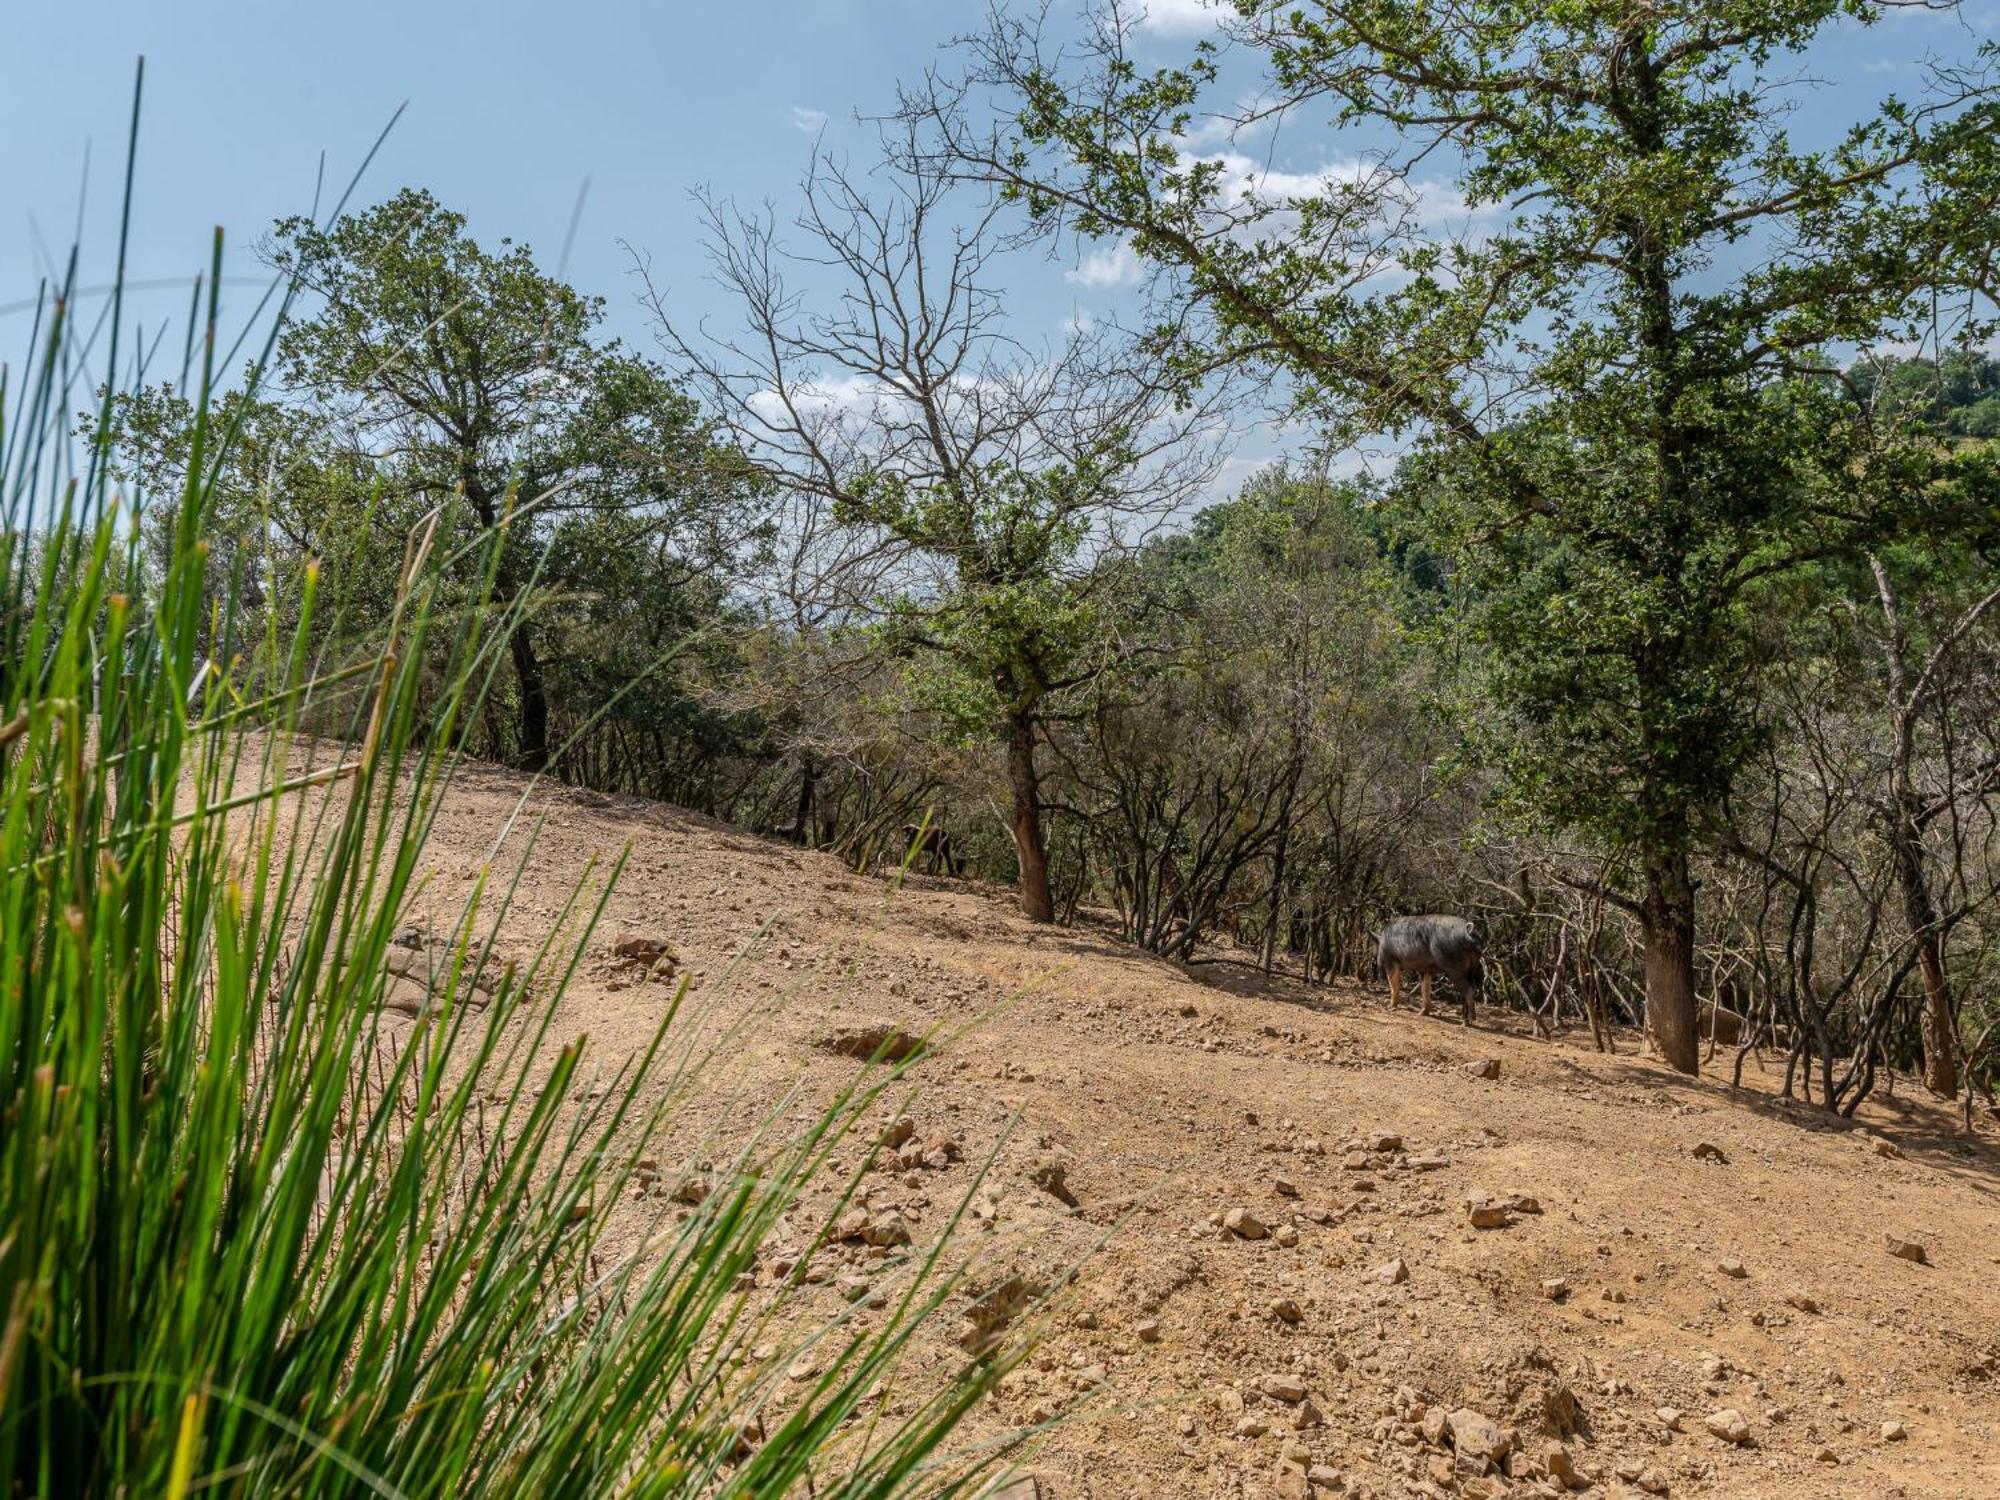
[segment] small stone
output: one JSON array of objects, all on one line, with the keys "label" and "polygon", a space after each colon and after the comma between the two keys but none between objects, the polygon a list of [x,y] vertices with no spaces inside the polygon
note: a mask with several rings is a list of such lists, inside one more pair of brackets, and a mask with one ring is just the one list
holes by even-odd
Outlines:
[{"label": "small stone", "polygon": [[1867,1147],[1873,1154],[1886,1159],[1900,1159],[1905,1154],[1895,1144],[1879,1136],[1864,1135],[1863,1139]]},{"label": "small stone", "polygon": [[911,1059],[925,1049],[922,1040],[891,1024],[875,1024],[841,1028],[820,1039],[816,1044],[821,1050],[869,1062],[895,1064]]},{"label": "small stone", "polygon": [[1641,1469],[1633,1478],[1632,1482],[1641,1490],[1653,1495],[1665,1495],[1669,1493],[1670,1482],[1666,1474],[1657,1467],[1648,1466]]},{"label": "small stone", "polygon": [[1494,1463],[1505,1457],[1512,1447],[1511,1438],[1492,1420],[1476,1410],[1468,1407],[1461,1407],[1451,1412],[1447,1418],[1447,1424],[1454,1447],[1461,1456],[1471,1455]]},{"label": "small stone", "polygon": [[860,1229],[860,1237],[864,1243],[878,1247],[893,1247],[910,1244],[912,1238],[908,1227],[898,1215],[888,1214],[879,1219],[872,1219]]},{"label": "small stone", "polygon": [[1683,1431],[1683,1413],[1677,1408],[1663,1406],[1657,1409],[1655,1414],[1661,1425],[1671,1431]]},{"label": "small stone", "polygon": [[1278,1321],[1291,1325],[1296,1325],[1303,1321],[1303,1313],[1297,1302],[1290,1298],[1279,1298],[1270,1303],[1270,1312]]},{"label": "small stone", "polygon": [[1299,1243],[1300,1237],[1296,1228],[1291,1225],[1280,1225],[1273,1235],[1274,1241],[1282,1248],[1295,1248]]},{"label": "small stone", "polygon": [[1324,1416],[1309,1397],[1297,1404],[1293,1413],[1293,1427],[1299,1431],[1307,1431],[1324,1425]]},{"label": "small stone", "polygon": [[871,1219],[869,1211],[864,1207],[856,1206],[844,1212],[836,1222],[833,1233],[833,1238],[845,1240],[860,1238]]},{"label": "small stone", "polygon": [[660,964],[664,959],[671,969],[672,957],[670,945],[663,938],[631,933],[618,933],[611,945],[613,955],[626,961],[650,965]]},{"label": "small stone", "polygon": [[1231,1234],[1244,1240],[1260,1240],[1266,1238],[1269,1232],[1266,1226],[1249,1209],[1238,1207],[1229,1210],[1224,1216],[1223,1227]]},{"label": "small stone", "polygon": [[1295,1183],[1288,1179],[1280,1177],[1273,1182],[1274,1191],[1280,1196],[1295,1199],[1300,1196],[1299,1190]]},{"label": "small stone", "polygon": [[1270,1375],[1260,1381],[1259,1388],[1264,1394],[1275,1400],[1290,1404],[1304,1400],[1307,1393],[1304,1385],[1294,1377],[1282,1375]]},{"label": "small stone", "polygon": [[1462,1066],[1462,1071],[1471,1078],[1486,1080],[1497,1080],[1501,1074],[1501,1064],[1497,1058],[1485,1057],[1467,1063]]},{"label": "small stone", "polygon": [[1504,1203],[1492,1199],[1474,1198],[1467,1203],[1471,1225],[1477,1229],[1489,1229],[1506,1227],[1513,1222],[1513,1217]]},{"label": "small stone", "polygon": [[1375,1131],[1365,1138],[1365,1149],[1380,1154],[1392,1153],[1403,1149],[1404,1139],[1400,1134],[1384,1131]]},{"label": "small stone", "polygon": [[1567,1488],[1575,1488],[1578,1484],[1579,1478],[1572,1459],[1567,1450],[1561,1443],[1552,1441],[1543,1444],[1535,1455],[1543,1471],[1550,1479]]},{"label": "small stone", "polygon": [[1560,1301],[1566,1298],[1570,1293],[1570,1284],[1566,1278],[1556,1277],[1542,1280],[1540,1287],[1542,1297],[1547,1300]]},{"label": "small stone", "polygon": [[1747,1420],[1734,1408],[1725,1408],[1709,1414],[1704,1420],[1704,1424],[1710,1433],[1720,1439],[1738,1445],[1746,1444],[1750,1440],[1751,1431]]},{"label": "small stone", "polygon": [[1836,1465],[1840,1462],[1838,1456],[1830,1447],[1820,1446],[1815,1451],[1813,1456],[1816,1462],[1829,1465]]},{"label": "small stone", "polygon": [[1883,1442],[1897,1442],[1905,1440],[1908,1435],[1907,1430],[1901,1421],[1890,1419],[1881,1424],[1880,1433]]},{"label": "small stone", "polygon": [[1147,1318],[1140,1321],[1134,1328],[1135,1335],[1141,1343],[1151,1344],[1159,1341],[1161,1333],[1161,1324],[1157,1319]]},{"label": "small stone", "polygon": [[1078,1207],[1078,1200],[1068,1187],[1066,1181],[1066,1167],[1060,1160],[1050,1159],[1037,1164],[1030,1173],[1030,1180],[1038,1187],[1069,1207]]},{"label": "small stone", "polygon": [[1237,1436],[1249,1438],[1261,1437],[1269,1431],[1268,1423],[1257,1417],[1247,1415],[1238,1420],[1235,1426]]},{"label": "small stone", "polygon": [[1784,1300],[1786,1304],[1799,1311],[1809,1314],[1817,1314],[1821,1312],[1821,1306],[1813,1296],[1801,1289],[1794,1289],[1785,1293]]},{"label": "small stone", "polygon": [[1400,1284],[1407,1281],[1409,1273],[1405,1261],[1398,1257],[1375,1267],[1371,1274],[1378,1280],[1390,1285]]},{"label": "small stone", "polygon": [[1928,1250],[1920,1243],[1891,1234],[1884,1234],[1885,1248],[1890,1255],[1919,1265],[1930,1265]]},{"label": "small stone", "polygon": [[1738,1279],[1746,1278],[1749,1274],[1743,1262],[1737,1259],[1729,1258],[1718,1262],[1716,1268],[1719,1273],[1727,1277]]}]

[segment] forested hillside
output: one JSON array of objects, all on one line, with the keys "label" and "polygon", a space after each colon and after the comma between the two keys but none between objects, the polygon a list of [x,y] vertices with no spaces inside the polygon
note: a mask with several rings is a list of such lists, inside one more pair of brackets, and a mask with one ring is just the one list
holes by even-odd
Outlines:
[{"label": "forested hillside", "polygon": [[[1168,335],[1080,330],[1051,354],[1022,352],[985,274],[1010,212],[1002,194],[968,233],[932,228],[964,186],[906,134],[886,147],[902,171],[861,181],[821,163],[798,234],[712,208],[716,260],[747,314],[741,337],[682,335],[662,302],[660,348],[641,354],[599,334],[603,308],[552,277],[525,245],[479,246],[458,214],[414,188],[325,228],[279,224],[272,259],[308,299],[277,343],[274,381],[221,407],[238,432],[220,472],[208,568],[237,606],[204,645],[222,666],[265,631],[292,629],[307,567],[320,579],[314,649],[333,657],[387,620],[404,532],[435,509],[465,599],[488,587],[473,537],[505,523],[490,589],[524,616],[463,749],[577,785],[662,799],[870,867],[899,860],[927,819],[925,862],[1012,884],[1039,921],[1107,908],[1131,943],[1182,958],[1227,941],[1309,981],[1372,971],[1374,930],[1399,909],[1462,910],[1482,924],[1494,999],[1566,1025],[1638,1023],[1662,977],[1724,1013],[1723,1039],[1780,1027],[1790,1092],[1847,1112],[1894,1066],[1975,1107],[1999,1068],[2000,456],[1987,446],[2000,362],[1967,347],[1937,356],[1839,352],[1855,310],[1779,361],[1746,329],[1719,371],[1672,399],[1704,412],[1674,461],[1686,491],[1675,521],[1639,492],[1662,472],[1621,425],[1644,375],[1610,352],[1588,384],[1554,357],[1544,404],[1477,437],[1418,441],[1379,478],[1336,478],[1307,455],[1218,491],[1219,461],[1246,377],[1210,359],[1191,387]],[[193,407],[165,383],[119,397],[119,472],[155,494],[183,481]],[[824,312],[783,291],[785,256],[837,268]],[[1886,335],[1904,318],[1905,286],[1866,311]],[[1774,295],[1746,279],[1726,306]]]}]

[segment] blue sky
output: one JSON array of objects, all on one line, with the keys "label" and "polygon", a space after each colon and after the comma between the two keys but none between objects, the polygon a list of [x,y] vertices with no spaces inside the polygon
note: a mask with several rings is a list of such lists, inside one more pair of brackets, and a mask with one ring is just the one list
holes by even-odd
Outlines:
[{"label": "blue sky", "polygon": [[688,190],[706,181],[752,201],[784,194],[803,166],[817,113],[838,133],[856,108],[880,110],[893,102],[895,80],[930,61],[939,42],[974,19],[974,5],[923,0],[770,0],[731,4],[589,0],[533,5],[505,0],[345,0],[333,6],[278,0],[87,0],[66,8],[6,1],[5,90],[16,127],[31,120],[38,150],[9,149],[0,202],[0,304],[31,295],[42,264],[30,218],[54,254],[71,241],[87,149],[91,166],[84,239],[94,281],[107,269],[135,57],[145,54],[147,72],[133,277],[182,277],[204,263],[210,227],[224,225],[247,272],[249,243],[278,216],[310,206],[320,153],[343,182],[400,103],[409,106],[363,184],[370,198],[418,182],[470,215],[476,236],[524,238],[553,260],[583,180],[592,183],[569,269],[578,284],[607,296],[623,329],[637,331],[621,238],[649,251],[664,282],[676,292],[700,279]]},{"label": "blue sky", "polygon": [[[82,183],[86,284],[107,279],[135,58],[148,59],[132,278],[180,282],[204,264],[211,227],[225,226],[238,273],[256,274],[249,246],[278,216],[309,207],[322,151],[330,180],[344,183],[399,104],[409,107],[362,185],[364,202],[416,182],[468,213],[475,236],[525,239],[553,264],[583,181],[591,183],[567,273],[581,288],[606,296],[613,328],[646,343],[622,241],[645,251],[678,319],[722,311],[705,278],[690,190],[704,182],[751,204],[770,199],[782,213],[822,122],[830,144],[865,149],[869,136],[852,118],[892,106],[896,83],[936,61],[951,36],[978,25],[986,0],[486,0],[344,0],[332,5],[263,0],[79,0],[67,6],[0,0],[0,80],[15,135],[0,174],[0,358],[26,337],[27,315],[6,309],[33,295],[47,255],[61,255],[75,234]],[[1815,51],[1798,121],[1803,136],[1859,110],[1859,96],[1914,85],[1916,61],[1927,53],[1964,54],[1977,34],[2000,32],[2000,2],[1975,0],[1958,17],[1912,14],[1832,36]],[[1116,306],[1124,268],[1103,258],[1083,273],[1032,260],[1010,267],[1008,293],[1024,331],[1056,329],[1072,313]],[[1206,24],[1201,0],[1154,0],[1149,45],[1179,55]],[[1309,173],[1342,154],[1340,142],[1293,128],[1272,165]],[[154,322],[186,305],[181,290],[144,294],[139,313]],[[247,286],[230,292],[243,308],[256,293]]]}]

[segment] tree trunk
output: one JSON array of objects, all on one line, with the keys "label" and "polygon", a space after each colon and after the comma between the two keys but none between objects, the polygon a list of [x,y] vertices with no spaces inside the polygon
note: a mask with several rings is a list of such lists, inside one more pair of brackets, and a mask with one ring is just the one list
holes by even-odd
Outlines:
[{"label": "tree trunk", "polygon": [[511,633],[509,643],[519,693],[517,763],[523,769],[541,772],[549,764],[548,704],[542,670],[525,622],[519,620]]},{"label": "tree trunk", "polygon": [[1647,1025],[1662,1058],[1677,1071],[1695,1076],[1699,1071],[1699,1031],[1694,983],[1694,892],[1685,853],[1658,856],[1647,864],[1643,914]]},{"label": "tree trunk", "polygon": [[[509,636],[510,657],[515,670],[519,699],[515,762],[521,769],[540,772],[549,764],[548,703],[542,667],[532,641],[525,613],[516,615]],[[500,507],[504,497],[484,484],[471,454],[463,453],[459,461],[460,490],[484,529],[495,530],[503,521]],[[512,611],[526,584],[516,563],[520,542],[515,536],[503,536],[500,543],[502,550],[494,580],[493,604],[503,616]]]},{"label": "tree trunk", "polygon": [[1038,780],[1034,759],[1035,720],[1025,713],[1011,721],[1008,743],[1008,766],[1012,805],[1012,829],[1020,870],[1019,896],[1023,913],[1034,922],[1053,922],[1054,911],[1048,876],[1046,844],[1040,816]]},{"label": "tree trunk", "polygon": [[802,757],[801,785],[795,811],[792,841],[802,846],[811,844],[812,824],[815,813],[815,798],[817,778],[815,761],[811,755]]},{"label": "tree trunk", "polygon": [[1303,774],[1303,761],[1295,755],[1289,768],[1285,793],[1279,814],[1279,823],[1273,855],[1261,956],[1261,970],[1269,975],[1274,968],[1280,910],[1286,876],[1290,834],[1293,826],[1292,813],[1298,786]]},{"label": "tree trunk", "polygon": [[1894,866],[1915,948],[1923,990],[1921,1026],[1924,1083],[1929,1090],[1940,1097],[1953,1098],[1957,1093],[1956,1024],[1935,907],[1924,870],[1924,858],[1914,793],[1905,791],[1891,811],[1891,839]]}]

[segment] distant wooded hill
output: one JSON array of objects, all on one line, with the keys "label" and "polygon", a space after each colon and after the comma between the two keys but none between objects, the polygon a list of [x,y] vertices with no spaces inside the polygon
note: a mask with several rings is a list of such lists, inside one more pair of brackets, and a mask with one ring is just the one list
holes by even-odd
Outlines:
[{"label": "distant wooded hill", "polygon": [[1879,363],[1859,364],[1849,373],[1863,397],[1880,410],[1886,408],[1935,424],[1952,435],[1982,438],[2000,437],[2000,360],[1981,351],[1960,351],[1938,359],[1890,359]]}]

